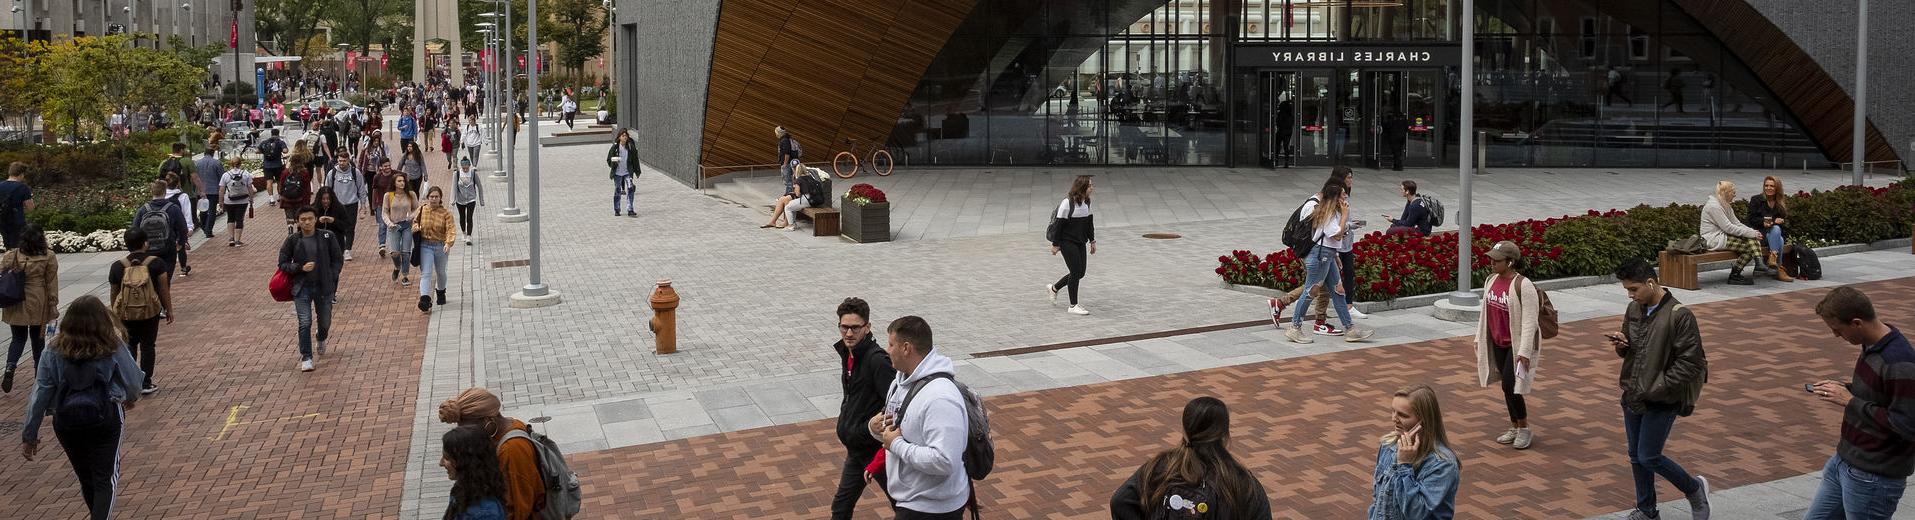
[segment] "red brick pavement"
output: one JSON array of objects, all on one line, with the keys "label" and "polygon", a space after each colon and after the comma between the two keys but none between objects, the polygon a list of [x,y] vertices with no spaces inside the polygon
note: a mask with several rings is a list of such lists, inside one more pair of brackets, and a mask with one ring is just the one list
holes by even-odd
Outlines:
[{"label": "red brick pavement", "polygon": [[[1458,498],[1458,518],[1580,518],[1628,508],[1633,500],[1614,382],[1619,363],[1600,337],[1620,324],[1615,317],[1565,324],[1561,336],[1547,343],[1530,409],[1539,440],[1522,453],[1493,443],[1507,423],[1499,390],[1475,386],[1474,353],[1466,337],[991,398],[999,467],[979,491],[989,518],[1104,518],[1110,492],[1151,454],[1176,442],[1180,409],[1191,397],[1214,394],[1233,407],[1233,451],[1265,483],[1278,518],[1360,518],[1368,504],[1376,442],[1388,427],[1387,395],[1393,388],[1413,382],[1432,383],[1441,394],[1449,437],[1462,462],[1464,482]],[[1804,291],[1692,306],[1702,319],[1712,372],[1696,414],[1679,420],[1666,453],[1722,490],[1817,471],[1833,450],[1841,412],[1802,393],[1801,383],[1848,373],[1857,350],[1830,336],[1810,310],[1825,290]],[[842,454],[828,419],[578,455],[571,461],[586,483],[586,508],[594,518],[819,518],[827,516]],[[1878,311],[1895,322],[1915,314],[1915,304],[1901,298],[1880,298]],[[1913,293],[1915,277],[1863,285],[1875,296]],[[884,501],[873,486],[861,502],[861,516],[889,518]],[[1658,489],[1665,501],[1680,495],[1663,482]]]},{"label": "red brick pavement", "polygon": [[[372,219],[361,216],[355,261],[347,263],[328,347],[315,372],[298,373],[294,316],[290,303],[274,303],[264,288],[277,260],[282,217],[276,209],[262,207],[249,222],[247,247],[225,248],[223,233],[189,256],[194,276],[175,279],[176,322],[161,328],[156,382],[163,388],[127,414],[117,518],[339,518],[396,517],[399,510],[427,321],[416,308],[416,286],[401,288],[389,281],[390,262],[378,257]],[[0,482],[0,508],[6,518],[76,518],[86,513],[69,466],[48,426],[43,426],[41,458],[29,463],[18,458],[17,437],[6,438]],[[18,387],[0,398],[0,420],[22,419],[30,391]],[[28,370],[20,375],[30,390],[32,373]],[[434,168],[435,183],[445,171]],[[236,424],[226,424],[236,409]]]}]

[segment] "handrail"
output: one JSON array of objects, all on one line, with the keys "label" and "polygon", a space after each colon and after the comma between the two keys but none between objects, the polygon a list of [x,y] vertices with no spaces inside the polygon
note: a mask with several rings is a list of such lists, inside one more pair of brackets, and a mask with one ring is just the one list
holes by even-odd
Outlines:
[{"label": "handrail", "polygon": [[[769,164],[731,165],[709,166],[701,165],[696,189],[702,190],[705,188],[703,182],[707,177],[706,173],[710,170],[719,169],[737,171],[746,171],[755,170],[761,168],[776,168],[782,165],[773,162]],[[806,164],[800,161],[798,165],[802,167]]]}]

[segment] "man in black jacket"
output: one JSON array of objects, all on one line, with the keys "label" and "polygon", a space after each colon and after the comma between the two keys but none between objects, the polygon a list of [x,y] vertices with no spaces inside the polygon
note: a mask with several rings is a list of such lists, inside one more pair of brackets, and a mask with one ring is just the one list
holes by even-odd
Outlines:
[{"label": "man in black jacket", "polygon": [[845,299],[837,308],[838,324],[841,340],[831,345],[844,363],[841,378],[844,394],[836,427],[837,436],[847,450],[839,486],[832,502],[832,519],[849,520],[867,482],[875,481],[882,491],[887,483],[882,469],[867,472],[882,445],[867,432],[865,419],[882,412],[889,387],[896,374],[889,357],[870,335],[869,306],[863,299],[853,297]]},{"label": "man in black jacket", "polygon": [[1651,520],[1659,518],[1654,480],[1658,474],[1685,494],[1694,520],[1708,520],[1710,515],[1709,484],[1703,476],[1690,474],[1663,451],[1677,417],[1691,415],[1707,378],[1707,361],[1695,315],[1659,284],[1654,268],[1642,259],[1627,260],[1615,274],[1632,300],[1624,315],[1621,333],[1606,336],[1622,362],[1619,380],[1628,450],[1637,504],[1629,520]]},{"label": "man in black jacket", "polygon": [[[333,310],[332,297],[337,290],[340,268],[343,262],[341,249],[331,231],[317,229],[317,210],[310,206],[297,209],[296,231],[287,237],[280,248],[278,263],[279,270],[291,276],[294,293],[294,305],[298,326],[298,348],[301,359],[300,369],[303,373],[314,370],[312,341],[317,340],[319,356],[325,354]],[[311,336],[314,310],[317,310],[318,331]]]}]

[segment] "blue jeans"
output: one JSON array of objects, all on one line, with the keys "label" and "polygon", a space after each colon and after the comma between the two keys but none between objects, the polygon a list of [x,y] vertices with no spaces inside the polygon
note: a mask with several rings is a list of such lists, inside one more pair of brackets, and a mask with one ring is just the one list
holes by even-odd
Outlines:
[{"label": "blue jeans", "polygon": [[429,295],[432,289],[445,290],[447,274],[447,255],[445,243],[434,241],[426,241],[415,247],[420,247],[421,255],[421,279],[418,287],[421,296]]},{"label": "blue jeans", "polygon": [[1624,407],[1625,428],[1628,453],[1635,489],[1637,509],[1647,513],[1654,513],[1658,510],[1655,486],[1655,476],[1660,475],[1669,481],[1686,496],[1694,493],[1700,488],[1695,479],[1673,460],[1664,456],[1662,452],[1677,416],[1677,410],[1671,405],[1650,404],[1644,412],[1639,414]]},{"label": "blue jeans", "polygon": [[[298,350],[302,361],[312,359],[312,340],[324,341],[328,338],[332,317],[333,304],[329,295],[318,295],[316,287],[300,283],[295,289],[293,302],[298,324]],[[315,337],[312,328],[315,308],[317,311],[318,329]]]},{"label": "blue jeans", "polygon": [[629,211],[635,211],[635,205],[634,201],[635,193],[635,181],[636,177],[633,175],[613,175],[614,187],[614,191],[612,197],[612,205],[615,213],[619,211],[619,204],[620,196],[623,195],[625,199],[625,208]]},{"label": "blue jeans", "polygon": [[1770,227],[1764,235],[1769,250],[1781,254],[1783,245],[1783,228],[1779,225],[1775,225]]},{"label": "blue jeans", "polygon": [[1905,488],[1905,478],[1889,478],[1852,467],[1838,455],[1830,457],[1823,470],[1823,480],[1803,520],[1839,519],[1854,520],[1886,520],[1892,517]]},{"label": "blue jeans", "polygon": [[[378,204],[374,204],[371,208],[377,227],[374,229],[385,230],[386,223],[382,206]],[[386,248],[388,241],[387,233],[383,232],[376,233],[378,245],[382,248]]]},{"label": "blue jeans", "polygon": [[409,274],[411,266],[410,261],[410,254],[414,245],[412,241],[412,221],[397,222],[396,227],[386,228],[387,241],[390,245],[391,257],[395,269],[399,270],[402,276]]},{"label": "blue jeans", "polygon": [[[1311,289],[1318,284],[1327,283],[1340,284],[1341,277],[1339,273],[1339,254],[1336,248],[1317,245],[1304,260],[1306,275],[1301,298],[1297,301],[1298,309],[1308,309],[1311,303]],[[1347,331],[1353,323],[1345,295],[1336,290],[1327,290],[1342,326]],[[1293,314],[1293,327],[1300,327],[1305,313],[1297,312]],[[1343,291],[1349,291],[1346,286]]]}]

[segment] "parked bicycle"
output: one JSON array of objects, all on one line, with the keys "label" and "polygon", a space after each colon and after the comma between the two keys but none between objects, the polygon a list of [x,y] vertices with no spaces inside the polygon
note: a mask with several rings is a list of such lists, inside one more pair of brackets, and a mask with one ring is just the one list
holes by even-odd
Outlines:
[{"label": "parked bicycle", "polygon": [[835,173],[839,178],[848,179],[865,170],[880,176],[887,176],[892,173],[894,164],[892,156],[888,150],[874,142],[848,139],[844,139],[847,150],[837,153],[831,162]]}]

